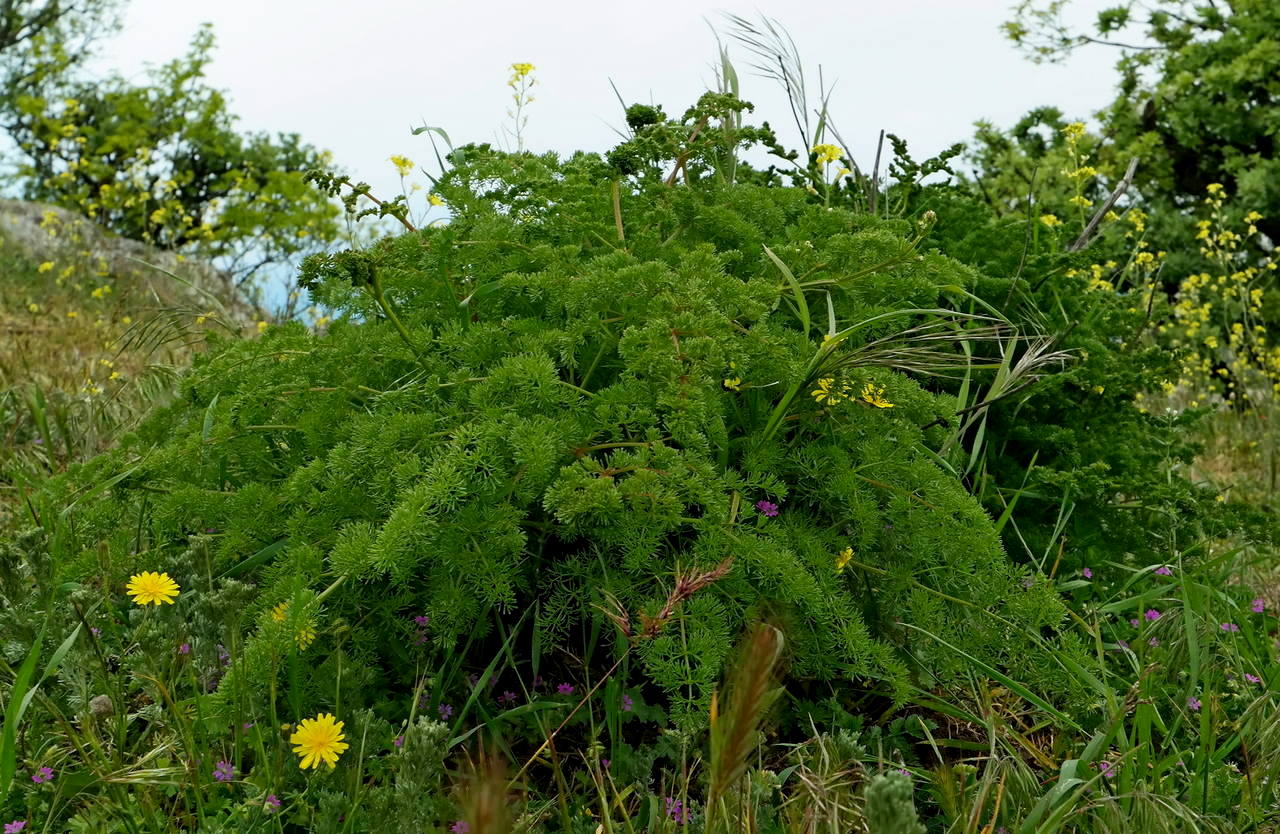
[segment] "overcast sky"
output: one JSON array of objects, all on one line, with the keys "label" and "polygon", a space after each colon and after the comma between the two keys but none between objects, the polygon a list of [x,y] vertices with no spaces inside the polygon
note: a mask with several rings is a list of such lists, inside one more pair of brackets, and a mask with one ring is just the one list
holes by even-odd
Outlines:
[{"label": "overcast sky", "polygon": [[[708,23],[724,28],[724,10],[754,19],[764,13],[785,25],[806,58],[814,88],[820,63],[826,79],[837,83],[831,105],[839,130],[867,168],[881,127],[908,140],[918,160],[970,135],[977,118],[1007,126],[1032,107],[1053,103],[1072,116],[1086,117],[1106,104],[1113,92],[1115,54],[1102,47],[1084,51],[1062,66],[1036,66],[1024,60],[1002,37],[997,26],[1009,16],[1010,0],[847,0],[839,4],[770,0],[748,5],[686,0],[537,0],[528,3],[509,0],[216,0],[130,0],[124,33],[105,45],[101,63],[139,79],[143,67],[181,54],[201,21],[213,23],[218,45],[207,79],[228,92],[242,129],[299,132],[308,142],[333,151],[338,164],[383,192],[399,187],[388,155],[401,153],[425,164],[429,157],[427,140],[407,132],[421,123],[443,126],[456,142],[498,140],[507,121],[509,64],[518,60],[536,64],[537,85],[525,135],[533,150],[608,149],[623,118],[610,79],[626,100],[659,103],[678,114],[714,81],[715,40]],[[757,104],[756,118],[770,120],[789,147],[798,143],[780,89],[747,70],[748,55],[731,46],[743,83],[743,97]],[[1075,0],[1082,20],[1105,0]]]}]

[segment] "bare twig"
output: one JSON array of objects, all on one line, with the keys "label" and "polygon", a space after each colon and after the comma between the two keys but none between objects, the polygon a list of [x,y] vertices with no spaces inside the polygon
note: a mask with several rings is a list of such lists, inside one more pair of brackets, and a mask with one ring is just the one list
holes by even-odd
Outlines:
[{"label": "bare twig", "polygon": [[1132,184],[1132,180],[1137,168],[1138,160],[1135,158],[1130,161],[1124,176],[1108,198],[1091,219],[1074,243],[1069,246],[1067,252],[1073,252],[1080,251],[1090,243],[1096,229],[1107,212],[1111,210],[1116,203]]}]

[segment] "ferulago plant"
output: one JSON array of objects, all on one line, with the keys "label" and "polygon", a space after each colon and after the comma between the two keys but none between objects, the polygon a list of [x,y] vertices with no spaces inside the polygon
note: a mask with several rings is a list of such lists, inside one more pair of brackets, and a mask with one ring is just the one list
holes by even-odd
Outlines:
[{"label": "ferulago plant", "polygon": [[[421,666],[421,643],[448,653],[459,669],[490,676],[490,659],[519,644],[519,670],[594,686],[630,644],[599,607],[633,618],[631,663],[616,672],[664,699],[679,723],[701,724],[733,637],[763,610],[787,632],[789,676],[903,697],[915,686],[930,687],[975,668],[1003,670],[1069,702],[1068,676],[1031,649],[1057,639],[1064,609],[1054,590],[1005,558],[996,526],[966,489],[945,455],[957,407],[935,377],[964,374],[998,346],[1019,351],[1019,331],[968,293],[978,275],[942,254],[919,250],[929,225],[818,206],[805,189],[728,182],[721,172],[743,134],[646,123],[623,171],[591,153],[563,159],[470,146],[456,151],[437,189],[454,212],[450,222],[384,240],[372,249],[310,259],[302,274],[316,299],[338,311],[326,333],[284,324],[251,341],[217,339],[183,380],[181,401],[157,414],[114,450],[55,483],[31,505],[60,555],[51,583],[80,581],[117,605],[128,575],[165,570],[183,587],[213,593],[247,584],[232,664],[217,686],[226,703],[257,703],[280,687],[299,715],[331,710],[332,680],[340,679],[344,708],[423,687],[439,702],[444,676]],[[670,611],[660,610],[675,579],[721,565],[728,570]],[[717,108],[736,115],[743,107],[720,95],[685,117],[715,125]],[[1070,640],[1053,656],[1073,656]]]}]

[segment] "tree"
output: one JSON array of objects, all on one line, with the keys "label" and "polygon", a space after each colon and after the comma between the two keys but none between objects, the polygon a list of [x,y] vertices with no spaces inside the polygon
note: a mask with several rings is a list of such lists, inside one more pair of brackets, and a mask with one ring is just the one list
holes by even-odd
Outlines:
[{"label": "tree", "polygon": [[1120,49],[1118,95],[1111,105],[1099,113],[1104,137],[1112,144],[1117,158],[1138,158],[1136,185],[1144,198],[1183,209],[1196,205],[1213,182],[1235,195],[1240,214],[1255,210],[1264,216],[1256,226],[1273,241],[1280,240],[1280,161],[1277,157],[1277,137],[1280,133],[1280,5],[1272,0],[1157,0],[1140,18],[1132,1],[1099,12],[1091,33],[1073,31],[1062,19],[1070,0],[1025,0],[1004,28],[1008,36],[1035,61],[1059,61],[1081,46],[1100,43]]},{"label": "tree", "polygon": [[44,74],[37,87],[19,95],[3,107],[6,128],[19,147],[21,161],[18,167],[24,197],[78,211],[119,235],[211,260],[234,274],[243,285],[260,268],[314,252],[338,235],[337,207],[304,181],[304,171],[329,167],[329,154],[304,143],[297,134],[239,134],[224,95],[202,81],[215,39],[206,26],[195,35],[188,54],[151,71],[148,83],[135,85],[116,75],[97,81],[67,72]]},{"label": "tree", "polygon": [[9,95],[31,80],[47,72],[51,63],[64,69],[79,62],[87,54],[95,38],[118,27],[120,0],[0,0],[0,88],[0,96]]}]

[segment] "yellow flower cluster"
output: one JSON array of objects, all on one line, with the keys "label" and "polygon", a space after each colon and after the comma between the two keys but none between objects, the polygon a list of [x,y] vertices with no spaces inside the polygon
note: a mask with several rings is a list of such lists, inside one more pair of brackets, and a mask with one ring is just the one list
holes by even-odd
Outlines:
[{"label": "yellow flower cluster", "polygon": [[1247,245],[1259,235],[1256,224],[1262,217],[1255,210],[1242,217],[1243,232],[1230,228],[1224,207],[1227,200],[1224,185],[1212,182],[1203,201],[1210,215],[1198,222],[1195,237],[1202,255],[1215,266],[1212,270],[1190,275],[1181,281],[1173,306],[1172,320],[1158,329],[1173,346],[1184,351],[1178,382],[1163,385],[1166,394],[1179,397],[1193,407],[1215,401],[1233,402],[1245,396],[1252,400],[1280,393],[1280,347],[1270,345],[1263,317],[1264,286],[1274,285],[1277,266],[1274,254],[1259,259],[1256,246]]},{"label": "yellow flower cluster", "polygon": [[818,163],[825,165],[839,160],[842,154],[841,150],[838,146],[831,144],[817,144],[812,149]]}]

